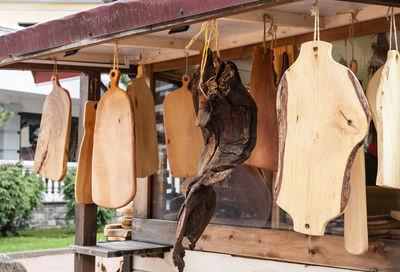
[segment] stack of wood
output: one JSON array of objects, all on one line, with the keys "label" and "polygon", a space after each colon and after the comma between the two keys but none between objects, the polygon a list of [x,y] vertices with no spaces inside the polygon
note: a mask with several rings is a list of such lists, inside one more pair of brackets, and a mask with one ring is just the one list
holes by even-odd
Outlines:
[{"label": "stack of wood", "polygon": [[104,229],[104,234],[106,237],[108,242],[109,241],[123,241],[128,240],[131,238],[132,230],[132,224],[133,208],[133,204],[131,201],[131,203],[124,207],[117,210],[118,213],[123,213],[124,216],[123,216],[117,219],[119,223],[106,225]]},{"label": "stack of wood", "polygon": [[369,237],[375,238],[388,239],[393,239],[400,240],[400,211],[391,211],[391,214],[376,215],[372,216],[368,216],[368,233]]}]

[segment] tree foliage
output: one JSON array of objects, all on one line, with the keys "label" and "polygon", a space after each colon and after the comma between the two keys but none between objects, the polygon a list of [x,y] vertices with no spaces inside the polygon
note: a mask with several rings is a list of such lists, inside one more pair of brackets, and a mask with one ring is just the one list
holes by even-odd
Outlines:
[{"label": "tree foliage", "polygon": [[[63,186],[64,199],[67,203],[67,210],[66,219],[75,219],[76,204],[75,197],[75,183],[76,169],[69,169],[64,179],[64,188]],[[108,209],[102,207],[98,207],[97,212],[97,226],[103,226],[108,223],[113,219],[116,214],[116,210]]]},{"label": "tree foliage", "polygon": [[0,230],[3,236],[9,236],[19,234],[19,231],[27,227],[31,219],[34,208],[42,203],[43,197],[44,185],[41,179],[35,174],[23,168],[21,161],[16,164],[6,164],[0,165]]},{"label": "tree foliage", "polygon": [[0,127],[1,127],[7,123],[14,115],[15,114],[14,112],[10,110],[6,110],[2,107],[0,105]]}]

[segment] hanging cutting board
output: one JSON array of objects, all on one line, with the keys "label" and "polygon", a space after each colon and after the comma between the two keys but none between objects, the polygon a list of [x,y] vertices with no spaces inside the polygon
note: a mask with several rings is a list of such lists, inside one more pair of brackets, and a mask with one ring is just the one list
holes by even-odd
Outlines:
[{"label": "hanging cutting board", "polygon": [[278,173],[275,191],[278,205],[292,217],[295,231],[311,235],[323,235],[327,223],[344,212],[349,197],[349,182],[351,166],[356,153],[367,133],[369,115],[367,102],[362,89],[357,79],[349,69],[334,61],[331,55],[332,45],[325,42],[312,42],[302,43],[299,59],[285,72],[278,89],[277,107],[279,134],[279,160]]},{"label": "hanging cutting board", "polygon": [[245,164],[273,171],[277,171],[278,163],[278,133],[276,113],[276,86],[274,80],[274,70],[272,60],[273,58],[271,50],[267,49],[266,54],[264,54],[264,47],[255,47],[253,55],[253,64],[250,85],[250,93],[257,105],[258,110],[257,129],[257,140],[256,145]]},{"label": "hanging cutting board", "polygon": [[139,65],[138,70],[137,77],[129,82],[127,88],[127,92],[132,102],[135,119],[135,132],[136,154],[136,174],[138,178],[144,178],[153,174],[157,171],[158,163],[158,147],[156,125],[155,111],[154,98],[151,90],[146,82],[145,66]]},{"label": "hanging cutting board", "polygon": [[400,54],[395,50],[388,50],[387,60],[383,67],[376,95],[376,124],[378,147],[378,168],[376,185],[391,188],[400,189],[400,183],[400,110]]},{"label": "hanging cutting board", "polygon": [[85,105],[84,120],[84,132],[82,142],[80,148],[79,154],[78,165],[76,174],[75,187],[75,198],[77,203],[82,204],[89,204],[93,203],[92,196],[92,160],[93,142],[93,138],[96,115],[97,101],[87,101]]},{"label": "hanging cutting board", "polygon": [[366,92],[366,96],[368,101],[372,119],[376,127],[376,97],[379,84],[382,73],[383,67],[382,65],[373,75],[369,81],[367,87]]},{"label": "hanging cutting board", "polygon": [[368,234],[367,215],[366,192],[365,162],[364,149],[362,146],[357,152],[356,156],[352,165],[350,183],[351,189],[347,207],[344,214],[344,239],[345,249],[350,253],[357,255],[365,253],[368,249]]},{"label": "hanging cutting board", "polygon": [[122,207],[129,203],[134,197],[136,190],[135,161],[134,117],[132,105],[130,98],[118,85],[120,74],[119,70],[111,70],[110,74],[111,80],[111,87],[103,96],[98,104],[94,132],[93,152],[92,163],[92,196],[94,203],[100,206],[113,209]]},{"label": "hanging cutting board", "polygon": [[51,79],[53,88],[45,100],[42,112],[42,116],[40,126],[40,130],[35,154],[33,171],[38,174],[54,181],[61,181],[65,176],[67,168],[68,150],[70,133],[71,113],[71,99],[68,91],[61,87],[57,76],[53,75]]},{"label": "hanging cutting board", "polygon": [[198,166],[200,155],[204,145],[202,134],[200,128],[195,126],[196,117],[193,102],[192,95],[188,88],[190,80],[190,76],[186,74],[182,76],[182,87],[169,94],[165,99],[163,105],[164,119],[165,139],[167,147],[167,154],[172,176],[177,177],[190,177],[198,175]]}]

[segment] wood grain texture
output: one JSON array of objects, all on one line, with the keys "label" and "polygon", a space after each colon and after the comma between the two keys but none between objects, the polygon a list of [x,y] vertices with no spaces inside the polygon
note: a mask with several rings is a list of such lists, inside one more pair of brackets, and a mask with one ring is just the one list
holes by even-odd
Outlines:
[{"label": "wood grain texture", "polygon": [[43,107],[38,140],[35,153],[33,171],[42,176],[55,181],[61,181],[64,177],[66,173],[70,132],[71,118],[71,99],[68,91],[61,87],[57,76],[53,75],[51,80],[53,85],[53,89],[46,98]]},{"label": "wood grain texture", "polygon": [[126,91],[130,98],[133,106],[135,135],[136,147],[136,176],[139,178],[147,177],[153,174],[157,171],[158,163],[158,147],[156,126],[155,111],[154,98],[152,92],[146,82],[146,75],[144,66],[140,65],[138,69],[137,77],[129,82]]},{"label": "wood grain texture", "polygon": [[134,197],[136,190],[135,161],[134,117],[132,104],[130,98],[123,90],[118,87],[120,72],[117,70],[111,70],[110,74],[111,82],[111,87],[103,96],[98,104],[94,134],[92,169],[92,195],[94,203],[105,208],[119,208],[128,204]]},{"label": "wood grain texture", "polygon": [[245,163],[249,165],[273,171],[277,171],[278,165],[278,132],[276,112],[276,86],[274,80],[273,53],[269,48],[264,55],[264,47],[254,47],[253,64],[251,76],[249,92],[256,103],[258,108],[257,127],[257,140],[256,145],[249,158]]},{"label": "wood grain texture", "polygon": [[92,194],[92,160],[93,142],[94,130],[96,115],[97,101],[89,101],[85,103],[84,124],[84,132],[82,142],[80,147],[78,163],[75,182],[75,198],[77,203],[82,204],[89,204],[93,203]]},{"label": "wood grain texture", "polygon": [[357,150],[361,145],[367,133],[369,116],[368,105],[362,89],[357,79],[349,69],[335,62],[331,56],[331,44],[324,42],[307,42],[302,45],[299,57],[293,65],[285,72],[278,89],[277,107],[279,134],[279,163],[277,181],[275,191],[278,205],[293,217],[295,231],[312,235],[323,235],[326,224],[331,220],[339,216],[346,207],[350,191],[349,181],[351,167]]},{"label": "wood grain texture", "polygon": [[396,50],[388,50],[387,60],[383,68],[378,87],[376,98],[376,124],[378,148],[378,170],[376,184],[384,187],[400,189],[400,142],[399,140],[400,134],[400,55]]},{"label": "wood grain texture", "polygon": [[172,176],[177,177],[190,177],[198,175],[198,165],[201,152],[204,146],[204,143],[200,128],[195,126],[196,118],[192,95],[188,87],[190,80],[190,76],[186,74],[182,76],[182,87],[169,94],[165,99],[163,104],[165,137],[167,148],[167,154]]},{"label": "wood grain texture", "polygon": [[362,146],[357,153],[352,166],[350,181],[351,188],[350,195],[347,207],[344,213],[344,241],[345,249],[350,253],[358,255],[365,253],[368,249],[368,230],[367,215],[366,192],[365,162],[364,149]]},{"label": "wood grain texture", "polygon": [[384,66],[382,66],[375,72],[369,81],[367,85],[366,91],[366,95],[369,105],[369,107],[372,119],[376,127],[377,118],[376,115],[377,114],[376,109],[376,97],[380,80],[382,72]]},{"label": "wood grain texture", "polygon": [[[378,271],[397,272],[400,265],[400,241],[371,239],[368,251],[361,255],[352,255],[343,248],[344,238],[340,235],[326,235],[318,237],[305,235],[290,231],[215,225],[209,224],[199,240],[195,250],[211,252],[264,259],[337,267],[371,272],[374,267]],[[133,240],[170,245],[174,245],[176,221],[145,219],[133,219],[137,230],[132,233]],[[184,247],[188,248],[188,242],[184,241]]]}]

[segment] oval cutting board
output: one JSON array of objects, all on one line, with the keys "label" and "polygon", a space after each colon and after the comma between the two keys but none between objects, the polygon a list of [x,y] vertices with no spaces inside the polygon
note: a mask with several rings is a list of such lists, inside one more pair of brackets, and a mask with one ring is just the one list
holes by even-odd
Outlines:
[{"label": "oval cutting board", "polygon": [[82,142],[80,147],[78,163],[75,182],[75,198],[77,203],[82,204],[89,204],[93,203],[92,196],[92,160],[93,142],[93,138],[96,115],[97,101],[87,101],[85,105],[84,121],[84,132]]},{"label": "oval cutting board", "polygon": [[53,75],[51,80],[54,87],[45,100],[42,112],[39,135],[35,153],[33,171],[38,174],[54,181],[61,181],[65,176],[67,168],[68,150],[70,133],[71,113],[71,99],[68,91],[61,87],[57,76]]},{"label": "oval cutting board", "polygon": [[164,119],[165,139],[167,147],[167,154],[172,176],[177,177],[190,177],[198,175],[198,165],[200,157],[204,144],[201,129],[195,126],[196,117],[194,108],[192,95],[188,88],[190,80],[190,76],[186,74],[182,76],[182,87],[167,95],[163,103]]},{"label": "oval cutting board", "polygon": [[296,61],[285,73],[278,88],[277,101],[277,107],[279,134],[279,162],[277,179],[275,191],[278,205],[292,216],[295,231],[311,235],[323,235],[327,223],[341,214],[346,207],[350,192],[349,183],[351,166],[357,151],[366,135],[368,130],[368,120],[369,116],[368,105],[362,89],[357,79],[350,70],[332,59],[331,53],[332,45],[321,41],[316,42],[312,41],[302,44],[299,57]]},{"label": "oval cutting board", "polygon": [[123,90],[118,87],[120,72],[117,70],[111,70],[110,74],[111,80],[111,87],[103,96],[98,104],[94,132],[92,167],[92,196],[94,203],[100,206],[113,209],[122,207],[129,203],[133,198],[136,192],[135,157],[134,120],[133,110],[130,98]]},{"label": "oval cutting board", "polygon": [[387,60],[383,67],[376,95],[376,123],[378,150],[378,168],[376,185],[391,188],[400,189],[400,130],[400,54],[395,50],[388,50]]},{"label": "oval cutting board", "polygon": [[156,125],[155,111],[154,98],[152,92],[146,82],[145,68],[141,64],[138,68],[137,77],[129,82],[127,88],[127,92],[132,102],[135,119],[135,132],[136,154],[136,176],[139,178],[147,177],[155,173],[157,170],[159,158],[158,157],[158,147]]},{"label": "oval cutting board", "polygon": [[276,88],[274,80],[274,70],[272,61],[273,57],[270,49],[269,48],[264,56],[264,47],[255,47],[253,55],[253,64],[249,91],[256,103],[258,108],[257,131],[257,140],[256,145],[245,164],[273,171],[277,171],[278,163],[278,133],[276,113]]}]

